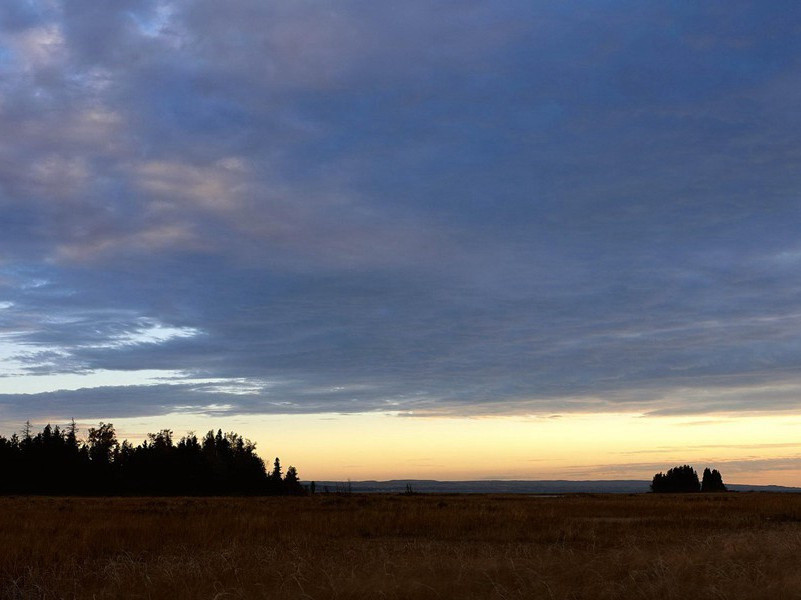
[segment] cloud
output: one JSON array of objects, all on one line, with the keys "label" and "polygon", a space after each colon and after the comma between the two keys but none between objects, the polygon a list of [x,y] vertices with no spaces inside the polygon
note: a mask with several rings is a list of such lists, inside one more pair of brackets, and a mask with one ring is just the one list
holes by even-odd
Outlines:
[{"label": "cloud", "polygon": [[799,34],[792,26],[796,4],[648,7],[589,3],[567,6],[523,2],[368,5],[362,2],[290,3],[236,0],[227,3],[127,0],[102,6],[88,2],[13,2],[0,7],[0,307],[3,356],[17,377],[162,370],[188,379],[150,386],[108,386],[27,396],[15,392],[13,377],[3,377],[5,411],[73,410],[85,416],[159,414],[172,408],[214,406],[228,412],[389,412],[452,415],[638,411],[651,416],[797,410],[801,287],[795,283],[798,225]]}]

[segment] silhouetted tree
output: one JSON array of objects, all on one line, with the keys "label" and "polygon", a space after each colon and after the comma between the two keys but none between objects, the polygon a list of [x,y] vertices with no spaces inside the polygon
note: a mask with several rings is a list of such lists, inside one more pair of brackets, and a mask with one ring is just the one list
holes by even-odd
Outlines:
[{"label": "silhouetted tree", "polygon": [[273,482],[280,482],[282,478],[282,469],[280,463],[279,457],[276,457],[274,463],[273,469],[271,473],[270,477]]},{"label": "silhouetted tree", "polygon": [[113,424],[101,422],[98,428],[89,428],[88,433],[88,447],[89,457],[92,462],[98,464],[108,464],[111,460],[112,454],[117,445],[116,433]]},{"label": "silhouetted tree", "polygon": [[304,494],[305,491],[302,485],[301,485],[297,470],[294,466],[290,466],[287,470],[286,475],[283,482],[284,486],[284,492],[288,494],[297,495]]},{"label": "silhouetted tree", "polygon": [[658,493],[700,492],[700,485],[697,473],[693,468],[688,465],[684,465],[669,469],[666,474],[660,473],[654,475],[651,485],[651,491]]},{"label": "silhouetted tree", "polygon": [[78,430],[74,419],[71,419],[70,425],[68,427],[66,431],[65,442],[66,440],[67,445],[76,447],[77,449],[78,445],[77,432]]},{"label": "silhouetted tree", "polygon": [[718,470],[714,469],[705,468],[703,473],[701,487],[701,492],[725,492],[727,489],[723,482],[722,477]]}]

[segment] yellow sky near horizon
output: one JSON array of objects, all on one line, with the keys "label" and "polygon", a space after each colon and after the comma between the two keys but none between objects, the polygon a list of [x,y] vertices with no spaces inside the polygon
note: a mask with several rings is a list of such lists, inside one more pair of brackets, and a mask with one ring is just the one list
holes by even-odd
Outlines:
[{"label": "yellow sky near horizon", "polygon": [[706,465],[720,470],[726,482],[801,486],[801,415],[670,417],[653,417],[636,414],[569,414],[557,416],[431,417],[405,417],[392,414],[361,414],[259,415],[224,417],[176,414],[150,418],[114,419],[119,437],[137,441],[147,432],[171,426],[178,438],[191,428],[200,434],[211,428],[235,431],[256,442],[259,455],[268,463],[277,455],[285,466],[295,465],[304,480],[425,479],[454,480],[477,479],[650,479],[655,472],[681,464],[692,464],[700,473]]}]

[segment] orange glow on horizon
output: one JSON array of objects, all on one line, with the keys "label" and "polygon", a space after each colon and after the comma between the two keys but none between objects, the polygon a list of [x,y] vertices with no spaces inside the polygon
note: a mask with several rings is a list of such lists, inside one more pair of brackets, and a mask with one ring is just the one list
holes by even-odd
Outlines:
[{"label": "orange glow on horizon", "polygon": [[178,414],[146,419],[117,419],[115,423],[120,438],[139,439],[146,433],[180,422],[184,428],[173,427],[177,439],[189,428],[200,434],[211,428],[235,431],[257,442],[257,451],[268,464],[277,454],[285,466],[295,464],[304,480],[430,479],[451,480],[498,479],[650,479],[655,472],[680,464],[690,464],[700,472],[707,466],[720,469],[727,483],[801,485],[801,416],[695,417],[645,417],[635,414],[575,414],[556,417],[522,416],[466,418],[410,417],[374,413],[368,414],[257,415],[219,418]]}]

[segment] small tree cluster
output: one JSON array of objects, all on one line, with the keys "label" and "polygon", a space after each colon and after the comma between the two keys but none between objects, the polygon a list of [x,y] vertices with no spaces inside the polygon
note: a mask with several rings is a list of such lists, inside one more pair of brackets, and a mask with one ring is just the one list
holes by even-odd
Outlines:
[{"label": "small tree cluster", "polygon": [[654,475],[651,486],[651,491],[659,493],[672,492],[700,492],[700,483],[696,471],[688,465],[673,467],[665,473],[659,473]]},{"label": "small tree cluster", "polygon": [[701,489],[702,492],[726,492],[727,489],[723,482],[722,477],[719,471],[715,469],[710,470],[709,468],[705,468],[702,476]]},{"label": "small tree cluster", "polygon": [[175,443],[172,430],[166,429],[148,435],[146,440],[136,447],[127,441],[119,442],[112,423],[100,423],[98,427],[89,428],[86,441],[79,441],[74,421],[66,428],[47,426],[35,436],[27,422],[22,436],[0,437],[0,493],[89,494],[300,494],[304,491],[294,467],[288,468],[286,477],[281,476],[280,460],[276,457],[273,471],[268,476],[262,459],[255,453],[255,444],[232,432],[210,431],[201,439],[191,432]]},{"label": "small tree cluster", "polygon": [[720,474],[717,470],[705,469],[703,476],[703,483],[699,481],[697,472],[689,465],[673,467],[665,473],[658,473],[654,476],[650,487],[652,492],[661,493],[686,493],[727,491]]}]

